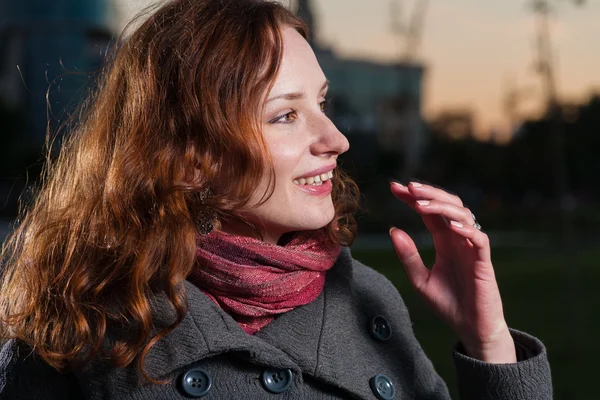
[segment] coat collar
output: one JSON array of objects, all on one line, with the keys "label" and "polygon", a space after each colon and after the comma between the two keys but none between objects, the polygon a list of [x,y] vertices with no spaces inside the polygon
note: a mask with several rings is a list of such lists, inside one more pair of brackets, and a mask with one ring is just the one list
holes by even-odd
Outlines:
[{"label": "coat collar", "polygon": [[[323,329],[326,318],[328,327],[340,324],[339,301],[340,285],[345,286],[352,280],[352,267],[349,249],[344,248],[334,266],[328,272],[325,287],[317,299],[310,303],[278,316],[270,323],[254,335],[247,334],[234,319],[211,300],[193,284],[186,280],[185,285],[188,298],[188,312],[180,325],[168,336],[156,344],[148,355],[146,363],[148,371],[153,376],[165,376],[177,369],[196,361],[223,353],[239,351],[251,356],[253,363],[278,368],[289,368],[296,372],[308,373],[317,376],[320,372],[318,366],[320,347],[324,345]],[[167,308],[167,301],[157,301],[157,324],[168,324],[174,313]],[[341,301],[347,303],[348,299]]]},{"label": "coat collar", "polygon": [[[168,335],[153,346],[146,358],[145,367],[150,376],[162,379],[190,364],[222,353],[235,352],[255,364],[277,368],[290,368],[292,372],[307,375],[345,390],[360,398],[367,398],[372,396],[368,381],[369,377],[381,372],[364,357],[364,352],[378,351],[368,347],[374,345],[366,329],[368,318],[354,292],[353,279],[353,262],[348,247],[343,249],[334,267],[328,271],[324,289],[316,300],[279,316],[268,325],[254,335],[249,335],[225,312],[190,282],[185,282],[188,300],[188,311],[182,322]],[[141,378],[134,365],[124,369],[97,368],[93,364],[78,374],[82,387],[91,390],[112,391],[105,385],[115,385],[121,392],[125,386],[134,390]],[[165,300],[159,297],[154,301],[158,324],[168,324],[174,314]],[[355,338],[348,344],[348,337]]]}]

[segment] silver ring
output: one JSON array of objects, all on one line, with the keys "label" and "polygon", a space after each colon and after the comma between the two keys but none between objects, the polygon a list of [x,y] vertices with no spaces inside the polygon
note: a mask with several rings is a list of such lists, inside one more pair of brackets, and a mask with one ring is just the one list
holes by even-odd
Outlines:
[{"label": "silver ring", "polygon": [[474,214],[474,213],[471,212],[471,215],[474,222],[473,227],[476,229],[481,231],[482,227],[478,222]]}]

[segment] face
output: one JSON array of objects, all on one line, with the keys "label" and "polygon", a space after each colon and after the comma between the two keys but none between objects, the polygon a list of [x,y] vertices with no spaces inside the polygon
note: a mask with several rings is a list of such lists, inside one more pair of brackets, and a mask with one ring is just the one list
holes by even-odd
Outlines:
[{"label": "face", "polygon": [[[265,96],[262,123],[263,134],[273,162],[276,182],[272,196],[264,204],[250,208],[243,213],[244,217],[257,225],[261,230],[265,241],[277,243],[282,234],[292,231],[317,229],[326,226],[334,218],[334,208],[331,195],[331,180],[336,178],[336,162],[339,155],[348,150],[349,144],[345,136],[341,134],[324,112],[328,83],[311,48],[304,38],[291,27],[284,27],[282,31],[284,51],[281,66],[271,91]],[[268,186],[268,176],[265,176],[256,191],[251,204],[257,205]]]}]

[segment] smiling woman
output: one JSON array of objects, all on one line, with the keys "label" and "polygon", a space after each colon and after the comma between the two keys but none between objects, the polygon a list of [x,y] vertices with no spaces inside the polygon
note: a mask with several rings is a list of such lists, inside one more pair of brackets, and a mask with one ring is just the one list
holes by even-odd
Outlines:
[{"label": "smiling woman", "polygon": [[[203,397],[264,399],[286,392],[286,398],[302,399],[379,398],[449,399],[448,391],[416,340],[401,296],[386,278],[353,259],[348,248],[356,234],[357,187],[338,165],[338,158],[350,145],[324,113],[328,83],[308,43],[305,24],[279,3],[263,0],[177,0],[168,2],[119,45],[100,86],[55,162],[50,163],[44,185],[3,249],[0,294],[0,394],[2,398],[61,399],[78,398],[153,399]],[[391,193],[419,212],[433,236],[439,258],[430,270],[424,266],[411,238],[398,228],[391,231],[392,242],[413,286],[459,336],[454,355],[462,399],[550,399],[552,390],[545,348],[537,339],[507,327],[490,259],[488,237],[475,226],[474,217],[455,196],[429,186],[412,183],[407,186],[392,184]]]}]

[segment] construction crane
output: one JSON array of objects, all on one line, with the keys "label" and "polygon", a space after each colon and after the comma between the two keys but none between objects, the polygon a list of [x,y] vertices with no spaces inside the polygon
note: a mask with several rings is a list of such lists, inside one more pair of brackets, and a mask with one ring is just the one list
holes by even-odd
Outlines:
[{"label": "construction crane", "polygon": [[[531,5],[534,12],[538,17],[538,25],[536,41],[537,55],[536,66],[536,70],[543,80],[545,92],[547,107],[551,108],[558,103],[558,92],[555,74],[555,61],[552,50],[550,22],[553,10],[549,0],[532,0]],[[584,6],[587,0],[570,0],[570,2],[577,6]]]},{"label": "construction crane", "polygon": [[402,0],[391,0],[390,5],[390,13],[392,20],[392,31],[400,40],[402,49],[401,54],[402,59],[408,62],[413,62],[417,60],[424,28],[425,17],[428,9],[429,0],[418,0],[415,5],[413,12],[408,23],[403,21],[403,6],[404,4]]}]

